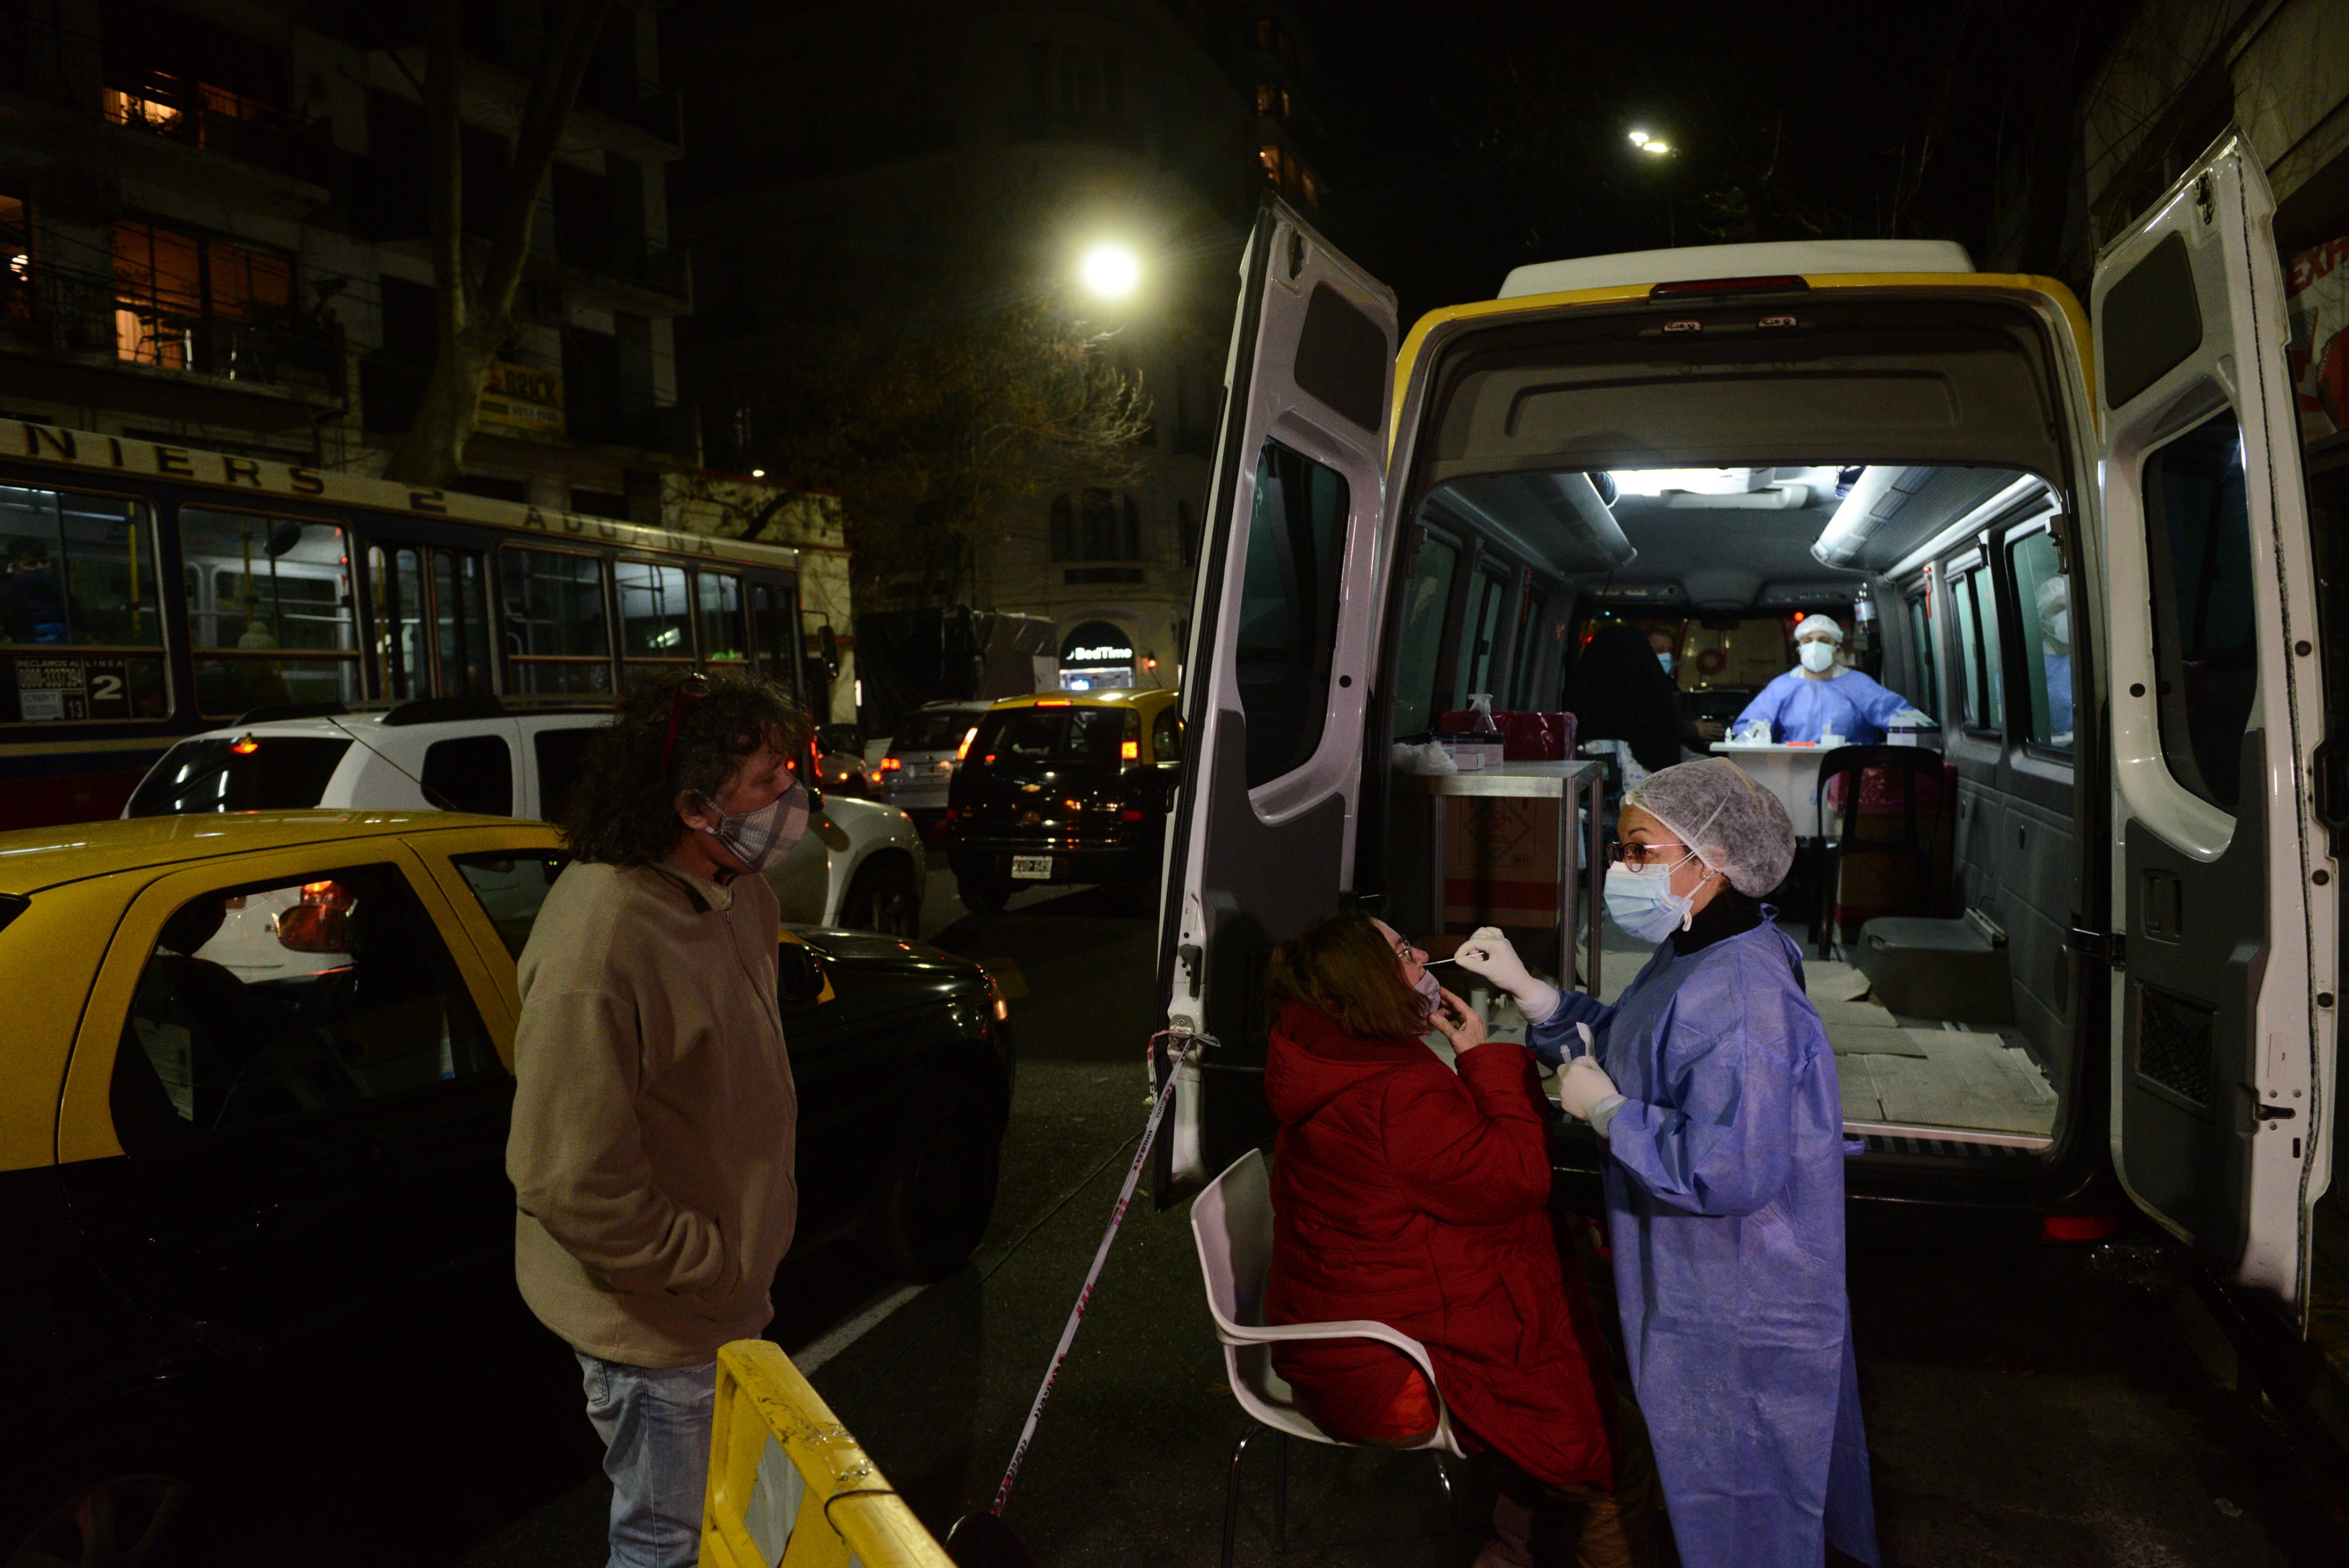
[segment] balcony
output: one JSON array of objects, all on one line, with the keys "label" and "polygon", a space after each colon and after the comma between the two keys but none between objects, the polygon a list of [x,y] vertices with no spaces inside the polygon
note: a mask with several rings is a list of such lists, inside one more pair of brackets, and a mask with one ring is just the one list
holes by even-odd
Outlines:
[{"label": "balcony", "polygon": [[599,241],[592,244],[561,243],[557,247],[565,278],[592,292],[596,283],[617,284],[639,296],[629,305],[646,315],[667,315],[689,308],[692,296],[690,253],[649,241],[634,243]]},{"label": "balcony", "polygon": [[339,323],[303,318],[286,307],[247,303],[241,317],[159,306],[151,301],[125,300],[113,275],[42,265],[0,272],[0,348],[47,352],[84,359],[97,358],[249,386],[255,391],[291,392],[307,400],[340,404],[345,395],[344,338]]},{"label": "balcony", "polygon": [[289,178],[324,186],[332,182],[331,123],[322,118],[301,116],[212,86],[154,70],[109,82],[102,94],[103,117],[109,122],[188,146],[201,148]]}]

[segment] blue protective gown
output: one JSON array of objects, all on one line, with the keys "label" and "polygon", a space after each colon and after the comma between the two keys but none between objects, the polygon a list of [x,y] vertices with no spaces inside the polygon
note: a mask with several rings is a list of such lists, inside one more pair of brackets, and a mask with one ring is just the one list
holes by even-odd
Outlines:
[{"label": "blue protective gown", "polygon": [[[1800,949],[1768,921],[1682,957],[1667,940],[1616,1003],[1593,1026],[1598,1057],[1627,1100],[1609,1125],[1605,1180],[1614,1269],[1630,1372],[1649,1428],[1683,1568],[1819,1568],[1825,1542],[1869,1564],[1878,1562],[1846,1288],[1842,1117],[1835,1056],[1800,977]],[[1557,1014],[1529,1031],[1529,1043],[1571,1049],[1572,1023]]]},{"label": "blue protective gown", "polygon": [[1775,742],[1816,742],[1829,722],[1847,742],[1861,744],[1881,743],[1892,715],[1908,705],[1904,699],[1857,670],[1846,669],[1830,679],[1810,679],[1799,668],[1772,680],[1738,716],[1739,725],[1756,718],[1769,721]]}]

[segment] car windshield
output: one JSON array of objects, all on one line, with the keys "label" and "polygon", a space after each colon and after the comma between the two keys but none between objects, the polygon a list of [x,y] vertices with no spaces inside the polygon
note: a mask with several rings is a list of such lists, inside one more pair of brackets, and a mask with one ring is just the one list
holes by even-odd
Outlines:
[{"label": "car windshield", "polygon": [[352,742],[346,739],[273,736],[193,739],[178,744],[141,782],[128,805],[130,816],[309,808],[317,805],[327,784]]},{"label": "car windshield", "polygon": [[964,735],[978,722],[978,715],[960,710],[922,711],[910,717],[892,742],[892,750],[898,753],[952,751],[958,747]]},{"label": "car windshield", "polygon": [[1043,708],[1032,707],[991,713],[982,722],[970,757],[984,763],[1052,761],[1087,762],[1113,764],[1119,761],[1120,742],[1127,738],[1130,726],[1138,736],[1138,723],[1131,713],[1118,709],[1097,707]]}]

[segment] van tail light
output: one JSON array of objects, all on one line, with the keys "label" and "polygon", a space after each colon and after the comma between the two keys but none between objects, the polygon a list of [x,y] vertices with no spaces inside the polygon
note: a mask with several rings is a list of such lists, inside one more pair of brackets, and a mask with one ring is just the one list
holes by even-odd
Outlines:
[{"label": "van tail light", "polygon": [[1139,742],[1134,740],[1127,740],[1121,742],[1121,757],[1123,761],[1131,762],[1139,761]]},{"label": "van tail light", "polygon": [[961,762],[967,758],[977,733],[977,726],[971,726],[966,732],[956,753],[956,762]]},{"label": "van tail light", "polygon": [[957,819],[960,808],[949,805],[944,813],[944,821],[950,823]]},{"label": "van tail light", "polygon": [[880,771],[886,773],[900,771],[903,765],[902,761],[895,755],[885,756],[878,765]]},{"label": "van tail light", "polygon": [[2121,1216],[2115,1214],[2095,1215],[2051,1215],[2043,1217],[2042,1240],[2048,1242],[2081,1242],[2101,1241],[2113,1235],[2119,1228]]}]

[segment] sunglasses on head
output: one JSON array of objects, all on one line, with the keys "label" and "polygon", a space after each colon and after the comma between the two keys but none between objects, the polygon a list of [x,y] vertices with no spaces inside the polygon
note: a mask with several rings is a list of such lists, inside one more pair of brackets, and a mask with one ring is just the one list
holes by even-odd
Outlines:
[{"label": "sunglasses on head", "polygon": [[679,682],[673,694],[667,727],[661,761],[661,773],[665,779],[669,772],[678,725],[686,702],[703,701],[710,695],[712,688],[706,677],[697,673],[688,676]]}]

